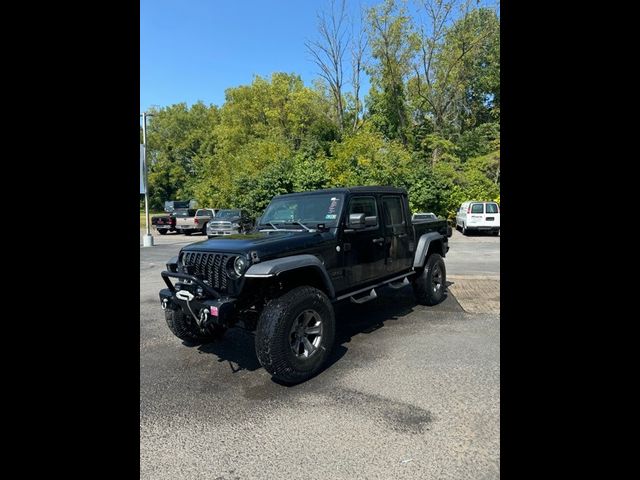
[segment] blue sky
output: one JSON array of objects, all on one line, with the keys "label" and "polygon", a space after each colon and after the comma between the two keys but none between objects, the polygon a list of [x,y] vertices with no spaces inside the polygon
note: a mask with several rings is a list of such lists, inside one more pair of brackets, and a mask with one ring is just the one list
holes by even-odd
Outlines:
[{"label": "blue sky", "polygon": [[[317,68],[310,60],[303,42],[316,37],[316,12],[330,5],[327,0],[140,0],[140,111],[155,105],[160,107],[182,102],[190,105],[199,100],[219,105],[224,104],[224,89],[250,83],[255,75],[268,76],[277,71],[299,74],[307,86],[317,77]],[[347,7],[357,13],[359,3],[366,7],[380,2],[375,0],[350,0]],[[368,83],[362,91],[368,91]]]},{"label": "blue sky", "polygon": [[[317,76],[317,68],[311,61],[304,44],[305,40],[317,38],[317,12],[328,9],[330,0],[140,0],[140,111],[156,106],[161,107],[183,102],[190,105],[201,99],[207,104],[223,105],[225,89],[251,83],[254,75],[268,77],[274,72],[297,73],[309,87]],[[347,0],[347,10],[357,19],[360,6],[367,8],[382,3],[382,0]],[[363,96],[369,91],[369,84],[364,74],[361,92]],[[345,64],[345,80],[350,79],[350,67]],[[415,2],[409,2],[409,12],[415,14]],[[491,4],[495,0],[482,0],[480,4]],[[345,91],[350,91],[350,85],[346,85]]]}]

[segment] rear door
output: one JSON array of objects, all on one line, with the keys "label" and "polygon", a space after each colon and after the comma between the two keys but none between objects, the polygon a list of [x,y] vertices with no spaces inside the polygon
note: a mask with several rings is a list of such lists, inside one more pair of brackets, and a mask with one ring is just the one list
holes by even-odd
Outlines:
[{"label": "rear door", "polygon": [[470,204],[469,209],[469,213],[467,214],[466,227],[477,227],[484,226],[485,222],[484,203],[480,202],[475,202]]},{"label": "rear door", "polygon": [[500,227],[500,216],[499,207],[497,203],[491,202],[487,202],[485,205],[485,221],[487,226],[491,226]]},{"label": "rear door", "polygon": [[383,230],[384,234],[385,264],[386,273],[396,273],[411,267],[411,255],[409,249],[410,239],[410,225],[408,225],[406,220],[408,216],[406,212],[407,206],[403,200],[403,196],[399,195],[384,195],[381,199],[384,223]]},{"label": "rear door", "polygon": [[[352,287],[379,277],[385,274],[385,258],[384,237],[382,231],[382,219],[378,209],[377,198],[372,195],[354,195],[349,200],[345,217],[345,225],[342,238],[342,244],[345,272],[347,280],[347,286]],[[364,213],[366,217],[374,217],[376,224],[359,229],[349,230],[346,226],[349,216],[355,213]]]}]

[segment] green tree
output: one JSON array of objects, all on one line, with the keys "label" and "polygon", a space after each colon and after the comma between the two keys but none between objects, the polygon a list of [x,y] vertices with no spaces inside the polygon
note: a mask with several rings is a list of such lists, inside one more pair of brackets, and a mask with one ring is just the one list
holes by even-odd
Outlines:
[{"label": "green tree", "polygon": [[406,145],[407,141],[406,131],[409,121],[406,105],[405,80],[410,71],[415,45],[415,39],[411,31],[411,24],[404,5],[394,0],[385,0],[383,3],[368,10],[368,18],[367,33],[373,61],[367,69],[372,85],[367,101],[371,120],[375,125],[387,138],[399,140]]}]

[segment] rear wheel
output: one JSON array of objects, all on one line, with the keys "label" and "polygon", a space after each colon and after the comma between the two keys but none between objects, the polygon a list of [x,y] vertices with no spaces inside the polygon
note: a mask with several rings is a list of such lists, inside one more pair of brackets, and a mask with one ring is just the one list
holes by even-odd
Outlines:
[{"label": "rear wheel", "polygon": [[183,230],[184,235],[189,236],[190,236],[192,232],[189,230]]},{"label": "rear wheel", "polygon": [[165,311],[165,319],[169,328],[174,335],[184,341],[191,343],[204,343],[213,340],[222,336],[226,329],[218,325],[212,325],[202,330],[193,317],[185,314],[179,310],[174,310],[167,308]]},{"label": "rear wheel", "polygon": [[293,289],[268,303],[261,313],[256,332],[255,343],[257,357],[263,367],[274,377],[286,383],[298,383],[310,378],[321,369],[332,348],[335,335],[335,320],[333,307],[327,296],[321,290],[308,286],[301,286]]},{"label": "rear wheel", "polygon": [[418,302],[422,304],[432,306],[441,303],[444,299],[446,295],[446,269],[443,258],[438,254],[434,253],[428,257],[424,268],[415,278],[412,283],[415,296]]},{"label": "rear wheel", "polygon": [[158,231],[160,235],[165,235],[167,232],[167,230],[163,229],[159,229]]}]

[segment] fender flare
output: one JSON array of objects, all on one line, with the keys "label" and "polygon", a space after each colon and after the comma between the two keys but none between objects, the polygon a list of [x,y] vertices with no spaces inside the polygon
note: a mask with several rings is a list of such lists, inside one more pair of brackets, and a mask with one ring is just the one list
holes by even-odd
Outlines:
[{"label": "fender flare", "polygon": [[293,271],[302,268],[311,267],[318,271],[328,292],[331,299],[335,298],[335,291],[333,285],[322,261],[315,256],[310,254],[303,254],[287,257],[274,259],[258,263],[251,266],[247,271],[244,276],[248,278],[268,278],[280,275],[285,272]]},{"label": "fender flare", "polygon": [[431,242],[441,240],[443,239],[447,240],[445,236],[437,232],[430,232],[420,236],[416,250],[414,258],[413,267],[416,268],[423,267],[428,250]]}]

